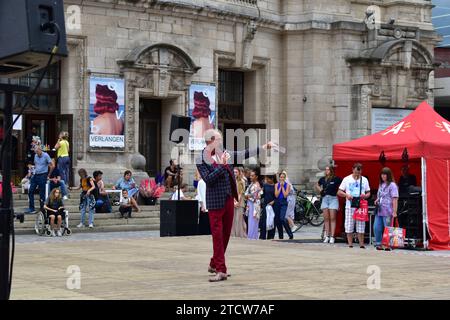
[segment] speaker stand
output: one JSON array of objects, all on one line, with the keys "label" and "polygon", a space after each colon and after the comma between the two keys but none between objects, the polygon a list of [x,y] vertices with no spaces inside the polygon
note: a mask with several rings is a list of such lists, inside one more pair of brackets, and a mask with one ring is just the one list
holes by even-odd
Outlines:
[{"label": "speaker stand", "polygon": [[178,157],[177,162],[177,169],[178,185],[177,196],[177,200],[180,200],[181,184],[181,180],[180,163],[180,157],[181,159],[180,150],[180,144],[177,144]]},{"label": "speaker stand", "polygon": [[10,293],[10,236],[13,224],[12,193],[11,184],[12,140],[12,130],[7,132],[8,128],[12,126],[13,120],[12,108],[13,104],[13,96],[14,92],[28,92],[30,88],[21,86],[0,84],[0,91],[3,91],[5,97],[3,127],[4,132],[3,145],[2,170],[2,194],[0,214],[0,300],[8,300]]}]

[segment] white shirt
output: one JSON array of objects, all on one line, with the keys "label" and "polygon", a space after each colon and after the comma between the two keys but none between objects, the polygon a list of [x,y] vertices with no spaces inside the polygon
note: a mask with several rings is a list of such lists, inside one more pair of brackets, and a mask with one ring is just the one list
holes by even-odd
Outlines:
[{"label": "white shirt", "polygon": [[[361,178],[354,180],[353,175],[349,175],[343,179],[341,184],[338,189],[345,191],[345,193],[352,195],[354,197],[360,197],[360,184]],[[369,183],[366,177],[362,177],[362,181],[361,194],[364,194],[370,191],[370,188]],[[347,199],[346,202],[346,208],[351,208],[351,201]]]},{"label": "white shirt", "polygon": [[128,198],[122,198],[122,200],[120,202],[121,205],[129,205],[131,202],[131,198],[127,197]]},{"label": "white shirt", "polygon": [[[171,200],[178,200],[178,190],[176,190],[173,195],[172,194]],[[183,200],[184,198],[184,194],[182,190],[180,190],[180,200]]]},{"label": "white shirt", "polygon": [[206,213],[208,211],[206,207],[206,184],[203,179],[198,180],[197,191],[196,200],[200,201],[199,202],[199,205],[204,208],[205,208]]}]

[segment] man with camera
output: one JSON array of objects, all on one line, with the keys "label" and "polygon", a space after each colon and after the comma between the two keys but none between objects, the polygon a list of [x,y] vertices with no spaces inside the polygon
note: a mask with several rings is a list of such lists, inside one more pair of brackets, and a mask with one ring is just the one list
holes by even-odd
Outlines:
[{"label": "man with camera", "polygon": [[362,176],[362,163],[355,163],[353,166],[353,173],[350,175],[344,178],[339,188],[338,195],[346,198],[345,217],[345,231],[347,235],[348,244],[351,249],[353,246],[353,233],[356,225],[356,232],[358,233],[358,237],[360,248],[365,249],[364,243],[365,221],[354,220],[353,215],[356,209],[359,208],[359,204],[360,200],[366,199],[366,200],[370,198],[370,187],[367,178]]}]

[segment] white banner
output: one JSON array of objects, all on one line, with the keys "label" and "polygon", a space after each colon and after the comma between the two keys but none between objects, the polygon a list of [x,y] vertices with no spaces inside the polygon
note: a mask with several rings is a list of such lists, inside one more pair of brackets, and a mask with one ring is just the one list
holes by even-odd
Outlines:
[{"label": "white banner", "polygon": [[410,114],[414,110],[404,109],[380,108],[372,108],[372,112],[371,116],[372,122],[372,134],[378,132],[382,131],[389,127],[398,122]]},{"label": "white banner", "polygon": [[90,146],[95,147],[103,147],[120,148],[124,148],[124,136],[122,135],[90,135]]},{"label": "white banner", "polygon": [[[14,123],[13,130],[22,130],[22,116],[20,116],[15,124]],[[19,115],[15,114],[13,116],[13,121],[15,121],[18,116]]]}]

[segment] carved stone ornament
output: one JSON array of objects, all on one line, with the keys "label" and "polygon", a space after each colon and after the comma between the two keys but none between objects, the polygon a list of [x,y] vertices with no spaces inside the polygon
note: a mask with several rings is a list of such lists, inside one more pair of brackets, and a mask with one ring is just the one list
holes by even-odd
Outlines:
[{"label": "carved stone ornament", "polygon": [[127,108],[126,127],[127,133],[126,137],[127,141],[127,148],[130,153],[134,153],[136,144],[136,122],[138,118],[139,106],[136,105],[138,98],[136,96],[137,88],[151,93],[154,98],[167,97],[170,91],[184,91],[190,83],[191,78],[199,69],[185,51],[173,45],[161,43],[159,44],[138,47],[134,49],[122,60],[117,61],[126,80],[126,104]]},{"label": "carved stone ornament", "polygon": [[254,39],[255,35],[257,31],[257,25],[255,21],[251,20],[247,23],[247,31],[244,39],[242,53],[242,67],[245,69],[251,69],[253,62],[253,45],[252,43]]}]

